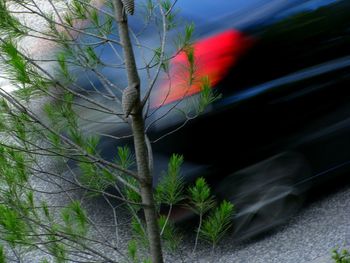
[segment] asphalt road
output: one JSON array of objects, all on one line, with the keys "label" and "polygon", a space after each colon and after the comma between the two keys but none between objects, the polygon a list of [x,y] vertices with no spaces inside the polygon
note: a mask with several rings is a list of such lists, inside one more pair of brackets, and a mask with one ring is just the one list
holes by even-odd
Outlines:
[{"label": "asphalt road", "polygon": [[[259,238],[239,243],[234,242],[235,236],[230,236],[225,239],[213,256],[210,248],[200,249],[196,256],[187,262],[250,263],[325,263],[332,262],[330,257],[332,249],[337,246],[342,247],[350,247],[350,185],[337,190],[310,203],[296,216],[284,225],[273,231]],[[94,202],[89,206],[90,216],[94,218],[101,218],[101,221],[110,221],[109,217],[110,209],[99,202]],[[33,252],[23,259],[23,263],[34,263],[42,259],[42,255]],[[60,204],[67,201],[58,195],[50,195],[50,202]],[[46,185],[40,180],[33,181],[39,188],[48,191],[53,190],[50,185]],[[185,254],[192,250],[192,245],[190,241],[185,241],[182,251]],[[29,39],[24,44],[28,49],[36,46]],[[45,1],[38,1],[45,7]],[[169,258],[169,262],[175,260]]]}]

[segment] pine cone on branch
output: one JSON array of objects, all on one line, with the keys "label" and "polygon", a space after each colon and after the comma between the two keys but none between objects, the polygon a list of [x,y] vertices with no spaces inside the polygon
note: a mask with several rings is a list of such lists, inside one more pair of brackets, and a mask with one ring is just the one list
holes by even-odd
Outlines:
[{"label": "pine cone on branch", "polygon": [[124,12],[129,15],[133,15],[134,13],[135,8],[135,4],[134,0],[121,0],[123,4],[124,8]]},{"label": "pine cone on branch", "polygon": [[136,84],[132,85],[131,85],[124,89],[122,96],[122,107],[124,115],[125,119],[126,118],[130,115],[136,104],[138,99],[139,99],[139,94],[138,85]]}]

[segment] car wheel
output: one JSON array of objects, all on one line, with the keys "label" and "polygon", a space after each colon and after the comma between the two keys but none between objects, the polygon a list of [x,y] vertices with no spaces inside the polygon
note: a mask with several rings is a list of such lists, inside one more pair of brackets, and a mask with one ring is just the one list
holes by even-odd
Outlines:
[{"label": "car wheel", "polygon": [[220,198],[231,201],[236,206],[236,214],[234,218],[234,232],[239,239],[251,237],[271,229],[276,226],[285,222],[299,210],[304,200],[303,193],[305,189],[305,185],[301,188],[301,183],[310,173],[310,169],[302,155],[295,153],[282,153],[280,154],[239,171],[227,177],[216,186],[215,191]]}]

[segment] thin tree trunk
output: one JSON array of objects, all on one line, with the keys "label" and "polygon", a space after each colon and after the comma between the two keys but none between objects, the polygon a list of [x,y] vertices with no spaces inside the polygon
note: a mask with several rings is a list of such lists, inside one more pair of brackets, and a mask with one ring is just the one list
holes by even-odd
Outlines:
[{"label": "thin tree trunk", "polygon": [[133,118],[132,124],[133,126],[134,141],[135,147],[136,159],[138,168],[138,172],[141,180],[141,193],[142,201],[146,206],[144,209],[148,238],[150,246],[150,250],[152,258],[152,263],[162,263],[163,261],[158,221],[153,194],[152,179],[149,173],[148,159],[147,154],[147,150],[145,141],[144,128],[144,123],[142,113],[137,113]]},{"label": "thin tree trunk", "polygon": [[194,247],[192,251],[192,253],[196,253],[195,252],[197,248],[198,241],[200,232],[202,225],[203,217],[202,212],[199,216],[199,224],[197,230],[195,241]]},{"label": "thin tree trunk", "polygon": [[[158,220],[155,205],[153,193],[152,178],[149,167],[148,151],[146,143],[144,121],[141,104],[141,98],[139,98],[136,106],[132,113],[132,127],[134,139],[135,153],[139,179],[140,179],[142,201],[145,205],[144,210],[151,257],[153,263],[163,263],[163,259]],[[128,82],[129,85],[136,84],[140,84],[140,80],[138,74],[132,46],[129,34],[127,22],[123,14],[123,3],[119,0],[114,0],[115,15],[118,25],[120,40],[123,46],[124,58],[127,72]]]}]

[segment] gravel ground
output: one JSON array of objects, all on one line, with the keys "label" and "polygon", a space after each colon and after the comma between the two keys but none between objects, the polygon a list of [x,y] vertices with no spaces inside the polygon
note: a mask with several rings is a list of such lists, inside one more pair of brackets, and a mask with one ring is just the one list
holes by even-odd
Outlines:
[{"label": "gravel ground", "polygon": [[350,206],[350,186],[311,204],[302,211],[286,225],[260,239],[241,244],[233,245],[233,241],[227,240],[221,249],[221,253],[217,255],[217,262],[228,263],[228,262],[243,263],[260,263],[277,263],[281,262],[288,263],[304,263],[308,262],[317,263],[324,263],[332,262],[330,255],[333,248],[338,247],[349,247],[350,243],[350,226],[349,222]]},{"label": "gravel ground", "polygon": [[[196,255],[196,259],[192,259],[188,262],[216,262],[227,263],[231,262],[240,263],[278,263],[282,262],[287,263],[325,263],[332,262],[330,258],[330,250],[336,246],[343,247],[350,246],[350,225],[349,221],[350,209],[350,185],[322,200],[312,203],[288,223],[277,230],[261,238],[238,244],[234,241],[234,237],[228,237],[218,250],[214,255],[210,255],[210,249],[203,249]],[[89,216],[102,223],[110,222],[110,207],[100,200],[96,200],[89,205]],[[34,253],[29,253],[24,259],[23,263],[35,263],[42,259],[42,254]],[[53,185],[46,185],[41,179],[34,179],[33,183],[39,188],[48,191],[54,191]],[[28,39],[23,43],[26,49],[42,54],[42,47],[36,49],[35,43]],[[58,195],[51,195],[49,202],[57,204],[64,204],[67,200]],[[188,253],[191,249],[191,244],[184,244],[183,250],[184,254]],[[43,25],[33,18],[28,20],[28,24],[32,22],[39,27]],[[108,228],[103,231],[107,238],[113,234]],[[48,5],[46,1],[38,1],[44,8]],[[125,232],[120,235],[121,241],[129,234]],[[46,162],[44,165],[51,169]]]},{"label": "gravel ground", "polygon": [[[201,246],[196,256],[191,255],[193,238],[185,238],[180,252],[187,262],[198,262],[203,263],[207,262],[230,263],[317,263],[331,263],[331,250],[336,247],[344,248],[345,247],[350,248],[350,226],[349,222],[350,208],[350,185],[319,200],[309,204],[296,216],[286,224],[267,234],[262,237],[238,243],[235,240],[235,236],[228,236],[221,244],[216,252],[212,255],[210,247]],[[115,238],[114,233],[114,228],[108,226],[113,220],[110,207],[102,198],[98,198],[91,201],[87,207],[89,217],[98,225],[105,225],[101,229],[102,235],[108,239]],[[50,192],[59,190],[51,184],[46,183],[38,177],[33,179],[33,184],[38,189]],[[69,200],[63,195],[51,195],[45,197],[51,205],[65,205]],[[38,262],[44,255],[35,251],[24,256],[23,263],[29,263]],[[121,221],[119,238],[121,245],[129,238],[129,233]],[[57,170],[57,167],[50,165],[44,160],[42,160],[42,165],[51,170]],[[180,262],[177,254],[176,257],[167,257],[167,262]],[[81,197],[85,194],[80,191],[76,192],[72,192],[70,196]],[[125,220],[125,216],[121,215],[119,220]],[[93,235],[100,234],[93,231]],[[99,248],[101,252],[104,248]]]},{"label": "gravel ground", "polygon": [[[221,244],[216,252],[212,255],[210,247],[201,246],[197,254],[191,255],[193,238],[186,237],[180,252],[187,260],[184,262],[198,262],[203,263],[207,262],[230,263],[316,263],[331,263],[331,250],[336,247],[344,248],[345,247],[350,248],[350,225],[349,221],[350,209],[350,185],[319,200],[309,204],[296,216],[286,224],[267,234],[262,237],[238,243],[235,240],[235,236],[228,236]],[[102,235],[109,239],[114,238],[114,228],[108,226],[113,220],[110,208],[102,198],[98,198],[91,201],[87,207],[89,216],[96,224],[105,226],[101,229]],[[46,183],[37,177],[33,182],[35,186],[39,189],[47,191],[54,191],[58,189],[52,185]],[[61,195],[52,195],[46,198],[50,204],[63,205],[69,201]],[[39,262],[44,256],[40,253],[28,253],[24,258],[23,263]],[[128,240],[129,234],[128,230],[121,223],[119,240],[121,244],[125,243],[124,240]],[[170,254],[166,262],[180,262],[177,255],[173,258]],[[72,196],[80,197],[85,194],[80,191],[72,193]],[[48,166],[48,163],[43,160],[43,165],[50,169],[58,169],[52,166]],[[125,220],[125,216],[121,216],[119,220]],[[95,235],[100,233],[93,232],[92,234]]]}]

